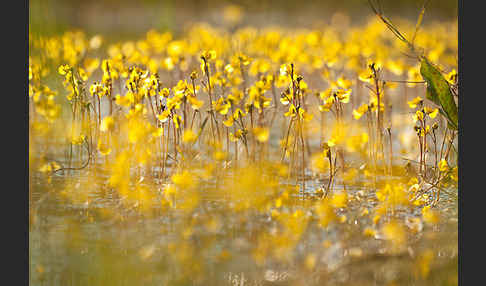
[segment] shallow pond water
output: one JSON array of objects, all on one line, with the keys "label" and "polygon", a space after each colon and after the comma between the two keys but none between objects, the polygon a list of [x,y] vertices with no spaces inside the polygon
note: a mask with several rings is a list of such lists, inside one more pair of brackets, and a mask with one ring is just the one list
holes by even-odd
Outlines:
[{"label": "shallow pond water", "polygon": [[[217,196],[208,191],[191,212],[161,206],[161,193],[156,190],[149,209],[133,203],[129,208],[114,190],[107,187],[104,178],[88,176],[90,169],[65,174],[54,174],[49,182],[37,172],[32,174],[29,241],[30,265],[30,280],[33,285],[457,285],[457,201],[444,194],[440,207],[440,223],[433,225],[422,223],[416,226],[410,218],[420,217],[420,211],[402,210],[394,216],[407,224],[407,241],[397,250],[391,250],[390,243],[379,234],[364,237],[363,232],[370,223],[371,218],[362,214],[364,208],[371,210],[377,205],[374,193],[361,187],[346,187],[350,199],[347,207],[337,210],[340,222],[321,227],[312,206],[317,200],[312,194],[307,194],[304,200],[297,193],[279,212],[291,214],[300,210],[307,217],[305,230],[297,237],[289,239],[292,235],[284,231],[271,213],[249,209],[233,214],[223,196]],[[279,245],[262,246],[259,242],[261,237],[281,232],[286,241]],[[319,188],[320,181],[307,181],[308,190]],[[424,263],[424,253],[432,257]],[[148,182],[142,181],[141,185],[153,186]]]}]

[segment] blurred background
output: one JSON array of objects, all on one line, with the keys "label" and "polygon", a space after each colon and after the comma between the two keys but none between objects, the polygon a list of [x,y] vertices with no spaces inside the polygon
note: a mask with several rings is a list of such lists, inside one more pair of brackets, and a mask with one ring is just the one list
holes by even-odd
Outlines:
[{"label": "blurred background", "polygon": [[[310,0],[236,0],[230,1],[218,0],[79,0],[30,0],[30,32],[35,34],[39,33],[44,34],[56,33],[73,28],[80,28],[89,33],[115,33],[119,36],[132,36],[150,29],[165,30],[169,29],[176,33],[182,30],[191,23],[204,21],[216,26],[222,24],[225,16],[238,18],[238,25],[265,26],[269,25],[309,27],[316,24],[350,23],[359,24],[360,21],[365,21],[372,13],[367,0],[326,0],[322,1]],[[424,0],[381,0],[382,7],[388,17],[398,16],[407,18],[416,19]],[[430,0],[424,21],[439,20],[449,20],[457,18],[457,0]]]}]

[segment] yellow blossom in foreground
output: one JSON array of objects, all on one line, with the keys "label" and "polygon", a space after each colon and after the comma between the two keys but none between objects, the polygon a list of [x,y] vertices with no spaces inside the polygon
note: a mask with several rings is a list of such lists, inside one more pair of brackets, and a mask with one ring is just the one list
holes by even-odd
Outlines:
[{"label": "yellow blossom in foreground", "polygon": [[432,224],[437,224],[439,221],[439,216],[437,212],[429,207],[431,206],[425,206],[422,210],[422,215],[425,222]]},{"label": "yellow blossom in foreground", "polygon": [[174,184],[175,185],[180,188],[184,190],[192,189],[193,188],[197,186],[197,183],[195,179],[194,174],[191,174],[188,170],[184,170],[184,171],[177,173],[171,176],[171,179]]},{"label": "yellow blossom in foreground", "polygon": [[401,224],[396,221],[391,221],[388,223],[384,224],[382,228],[381,227],[381,231],[385,239],[391,241],[393,248],[397,250],[401,248],[406,242],[406,232],[404,228]]},{"label": "yellow blossom in foreground", "polygon": [[328,200],[322,200],[315,205],[315,210],[319,217],[319,222],[320,226],[324,227],[324,228],[328,226],[331,222],[337,219],[337,217],[332,206],[330,204]]},{"label": "yellow blossom in foreground", "polygon": [[333,194],[333,195],[330,202],[333,207],[338,208],[342,208],[346,207],[348,199],[346,192],[343,191],[343,192]]}]

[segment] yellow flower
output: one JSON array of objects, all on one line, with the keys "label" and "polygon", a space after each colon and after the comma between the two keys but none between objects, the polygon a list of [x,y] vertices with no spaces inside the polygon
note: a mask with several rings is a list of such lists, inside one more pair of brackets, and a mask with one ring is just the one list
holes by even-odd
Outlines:
[{"label": "yellow flower", "polygon": [[316,212],[319,217],[319,222],[320,226],[324,227],[324,228],[328,226],[331,222],[337,219],[337,217],[332,206],[330,205],[328,200],[321,200],[321,201],[317,203],[314,208]]},{"label": "yellow flower", "polygon": [[47,163],[41,166],[39,169],[40,172],[46,173],[50,172],[55,171],[61,168],[59,164],[53,161],[48,163]]},{"label": "yellow flower", "polygon": [[421,121],[422,121],[424,117],[424,113],[422,111],[418,110],[417,110],[415,114],[412,117],[412,118],[414,122]]},{"label": "yellow flower", "polygon": [[83,81],[87,81],[88,80],[88,76],[86,72],[83,68],[79,68],[78,71],[78,72],[80,76]]},{"label": "yellow flower", "polygon": [[197,139],[197,135],[190,129],[188,129],[184,132],[182,141],[187,143],[191,143],[193,142]]},{"label": "yellow flower", "polygon": [[58,71],[58,72],[60,75],[64,75],[69,74],[67,73],[71,71],[71,67],[67,64],[66,64],[64,65],[59,66]]},{"label": "yellow flower", "polygon": [[183,122],[183,121],[182,117],[176,114],[174,114],[173,117],[173,121],[176,128],[177,129],[179,129],[181,125]]},{"label": "yellow flower", "polygon": [[231,65],[232,64],[227,64],[224,68],[225,71],[229,74],[233,73],[234,69]]},{"label": "yellow flower", "polygon": [[223,97],[220,97],[217,101],[213,102],[213,106],[214,110],[222,115],[226,115],[231,107],[230,103],[226,101],[225,101]]},{"label": "yellow flower", "polygon": [[448,164],[446,160],[444,159],[442,159],[438,164],[439,169],[442,173],[443,172],[447,171],[449,167],[448,168]]},{"label": "yellow flower", "polygon": [[433,119],[434,118],[436,117],[439,111],[438,108],[432,109],[434,108],[424,107],[424,111],[429,117]]},{"label": "yellow flower", "polygon": [[192,174],[187,170],[185,170],[179,173],[176,173],[173,175],[171,177],[172,182],[178,187],[184,190],[194,189],[197,185],[197,183],[195,179],[193,174]]},{"label": "yellow flower", "polygon": [[425,206],[422,210],[422,215],[425,222],[432,224],[437,224],[439,221],[439,216],[437,212],[437,211],[431,209],[430,206]]},{"label": "yellow flower", "polygon": [[104,142],[103,142],[100,137],[100,141],[99,139],[97,147],[100,153],[100,154],[105,156],[111,153],[111,148]]},{"label": "yellow flower", "polygon": [[373,224],[375,224],[375,225],[380,221],[381,217],[380,215],[376,214],[373,218]]},{"label": "yellow flower", "polygon": [[174,69],[175,65],[173,60],[172,57],[166,57],[163,61],[162,67],[163,66],[166,70],[170,71]]},{"label": "yellow flower", "polygon": [[115,97],[115,103],[120,106],[129,107],[131,104],[132,103],[129,96],[123,96],[123,97],[118,94]]},{"label": "yellow flower", "polygon": [[227,155],[227,153],[220,150],[216,150],[213,154],[213,159],[218,160],[216,161],[221,161],[225,159],[226,159]]},{"label": "yellow flower", "polygon": [[351,81],[346,79],[342,77],[338,78],[338,79],[336,83],[338,87],[339,86],[341,88],[346,90],[350,88],[352,84],[352,82]]},{"label": "yellow flower", "polygon": [[159,121],[163,123],[167,121],[169,117],[170,113],[170,110],[166,109],[167,110],[164,110],[161,114],[157,115],[157,117],[159,120]]},{"label": "yellow flower", "polygon": [[346,192],[342,192],[340,193],[335,193],[332,197],[330,201],[331,205],[336,208],[342,208],[346,207],[348,199],[347,194]]},{"label": "yellow flower", "polygon": [[306,122],[308,122],[312,120],[313,116],[313,115],[305,111],[303,108],[299,108],[299,117],[305,121]]},{"label": "yellow flower", "polygon": [[243,111],[239,108],[238,108],[234,111],[233,116],[234,120],[236,120],[240,118],[240,117],[244,117],[247,113]]},{"label": "yellow flower", "polygon": [[417,105],[421,104],[423,101],[423,99],[422,98],[417,96],[417,97],[412,100],[407,102],[409,106],[409,107],[413,109],[417,107]]},{"label": "yellow flower", "polygon": [[204,51],[201,56],[205,58],[207,61],[216,59],[216,51],[214,50],[210,50],[208,51]]},{"label": "yellow flower", "polygon": [[111,130],[113,130],[114,124],[115,123],[113,117],[110,116],[106,116],[102,121],[100,127],[100,131],[105,132]]},{"label": "yellow flower", "polygon": [[189,96],[188,99],[189,103],[190,101],[191,106],[194,110],[198,110],[203,106],[204,102],[202,100],[198,100],[195,96]]},{"label": "yellow flower", "polygon": [[291,70],[291,66],[288,64],[282,64],[279,71],[280,76],[285,76],[290,75]]},{"label": "yellow flower", "polygon": [[172,184],[168,184],[164,189],[164,196],[166,200],[168,200],[169,203],[171,207],[174,207],[172,198],[177,192],[177,191],[176,187]]},{"label": "yellow flower", "polygon": [[370,83],[373,78],[373,75],[371,71],[367,69],[359,73],[359,80],[364,81],[362,82]]},{"label": "yellow flower", "polygon": [[223,122],[223,124],[227,127],[231,127],[233,125],[234,121],[233,116],[229,116],[226,121],[225,119]]},{"label": "yellow flower", "polygon": [[170,90],[167,88],[162,88],[164,89],[160,90],[159,94],[161,98],[168,98],[170,93]]},{"label": "yellow flower", "polygon": [[291,100],[291,96],[284,93],[282,93],[280,98],[280,102],[284,105],[288,105],[289,104]]},{"label": "yellow flower", "polygon": [[97,49],[101,47],[103,40],[102,36],[98,35],[96,35],[92,37],[89,42],[89,45],[91,49]]},{"label": "yellow flower", "polygon": [[446,79],[451,85],[456,83],[457,77],[457,73],[456,69],[452,69],[452,71],[451,72],[447,74]]},{"label": "yellow flower", "polygon": [[384,236],[386,240],[390,240],[392,242],[393,246],[397,248],[405,244],[406,240],[406,233],[404,227],[396,221],[389,221],[391,222],[385,224],[381,229],[381,231]]},{"label": "yellow flower", "polygon": [[368,111],[368,107],[369,108],[367,104],[362,104],[358,109],[354,109],[353,112],[353,117],[357,120],[361,118],[363,114],[364,114]]},{"label": "yellow flower", "polygon": [[229,5],[225,7],[223,11],[223,18],[226,22],[230,23],[235,24],[241,21],[243,14],[242,8],[240,6],[234,5]]},{"label": "yellow flower", "polygon": [[77,136],[73,136],[71,142],[74,145],[79,145],[83,143],[85,139],[85,135],[81,135]]},{"label": "yellow flower", "polygon": [[335,93],[337,98],[338,98],[340,102],[344,103],[348,103],[349,101],[350,95],[352,91],[351,89],[345,90],[340,89]]},{"label": "yellow flower", "polygon": [[366,236],[375,237],[376,233],[376,230],[373,229],[369,227],[367,227],[363,230],[363,234]]},{"label": "yellow flower", "polygon": [[335,101],[335,98],[332,96],[328,96],[330,97],[327,97],[323,104],[319,106],[319,110],[322,112],[324,111],[328,111],[330,110],[332,106]]},{"label": "yellow flower", "polygon": [[267,141],[269,137],[269,129],[264,127],[255,127],[253,131],[256,137],[257,141],[262,142],[262,143]]},{"label": "yellow flower", "polygon": [[457,182],[458,180],[458,170],[457,166],[453,168],[452,171],[451,176],[450,174],[451,179]]},{"label": "yellow flower", "polygon": [[161,137],[163,135],[164,131],[165,130],[161,127],[157,128],[154,128],[156,129],[152,132],[152,136],[155,138]]},{"label": "yellow flower", "polygon": [[297,111],[295,106],[293,105],[295,104],[291,104],[289,108],[288,112],[284,113],[285,117],[295,117],[297,115]]}]

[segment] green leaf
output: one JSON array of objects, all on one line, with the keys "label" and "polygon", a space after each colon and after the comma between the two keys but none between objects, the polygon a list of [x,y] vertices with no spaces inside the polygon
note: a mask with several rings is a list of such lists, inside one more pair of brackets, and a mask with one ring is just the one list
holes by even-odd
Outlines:
[{"label": "green leaf", "polygon": [[440,114],[446,118],[447,120],[448,125],[449,129],[457,130],[458,129],[456,124],[451,121],[448,117],[446,113],[444,112],[442,108],[439,109]]},{"label": "green leaf", "polygon": [[427,99],[432,101],[433,102],[437,105],[440,106],[440,102],[438,97],[436,93],[434,93],[434,91],[431,87],[430,85],[427,85],[426,93],[426,97]]},{"label": "green leaf", "polygon": [[423,56],[421,63],[420,72],[422,76],[427,83],[427,87],[426,98],[437,104],[441,106],[441,114],[446,117],[451,128],[457,130],[458,122],[458,110],[448,83],[439,70],[435,67]]}]

